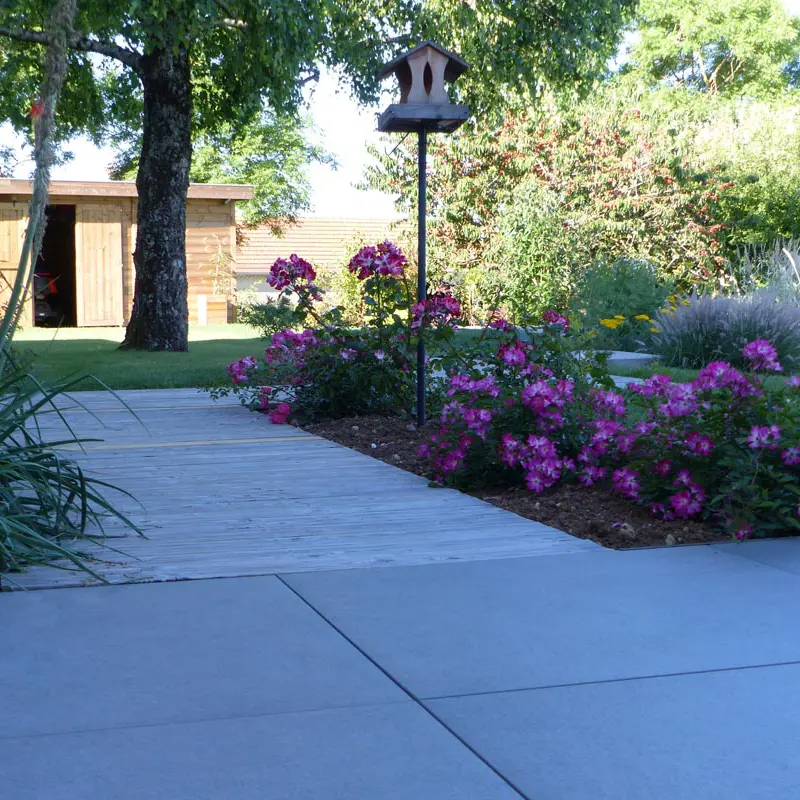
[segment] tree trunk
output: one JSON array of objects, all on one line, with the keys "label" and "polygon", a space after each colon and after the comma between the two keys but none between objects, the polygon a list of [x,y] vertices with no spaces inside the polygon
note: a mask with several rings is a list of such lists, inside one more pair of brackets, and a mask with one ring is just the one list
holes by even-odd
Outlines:
[{"label": "tree trunk", "polygon": [[135,281],[133,310],[122,347],[152,351],[188,351],[188,292],[185,246],[186,204],[191,156],[191,132],[192,110],[189,55],[184,46],[160,48],[142,57],[140,75],[143,85],[144,106],[142,150],[137,175],[138,205],[137,232],[134,257]]}]

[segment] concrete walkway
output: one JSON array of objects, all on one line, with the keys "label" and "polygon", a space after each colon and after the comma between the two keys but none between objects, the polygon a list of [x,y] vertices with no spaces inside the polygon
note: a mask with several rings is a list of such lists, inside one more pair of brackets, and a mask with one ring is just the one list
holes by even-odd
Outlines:
[{"label": "concrete walkway", "polygon": [[800,542],[619,552],[605,552],[417,566],[0,594],[4,654],[0,662],[0,782],[5,797],[21,800],[488,800],[523,797],[535,800],[792,800],[800,796],[800,639],[796,610],[800,601]]},{"label": "concrete walkway", "polygon": [[[215,568],[238,569],[252,556],[261,576],[0,593],[0,699],[0,787],[11,800],[493,800],[796,800],[800,795],[800,626],[800,539],[613,553],[502,513],[493,517],[454,494],[395,482],[399,471],[313,439],[293,450],[270,437],[300,434],[236,409],[208,410],[201,395],[187,396],[153,432],[150,458],[175,453],[145,476],[141,443],[127,415],[115,423],[108,447],[84,455],[92,468],[108,465],[164,492],[148,518],[161,527],[143,544],[174,555],[182,570],[192,563],[181,537],[194,541],[195,564],[203,562],[207,538],[230,536],[236,558]],[[269,569],[264,542],[280,539],[278,523],[287,508],[276,486],[295,503],[317,504],[317,538],[341,543],[346,535],[336,516],[349,507],[352,530],[372,540],[350,549],[356,569],[336,569],[306,559]],[[177,499],[198,463],[210,464],[197,494],[229,495],[237,446],[250,457],[265,452],[247,501],[252,519],[271,523],[252,528],[250,551],[237,536],[237,503],[207,520]],[[134,398],[145,422],[166,413],[154,395]],[[401,490],[414,524],[403,529],[388,488]],[[392,559],[414,558],[416,563],[378,568],[383,542]],[[519,553],[489,547],[492,536],[504,537]],[[444,498],[442,507],[413,506],[424,495]],[[77,427],[92,425],[86,412],[72,411]],[[366,477],[367,508],[354,506]],[[122,565],[108,565],[110,578],[123,581]],[[290,519],[301,543],[307,535],[297,517]],[[422,547],[428,524],[437,548]],[[298,494],[310,485],[318,487],[305,500]],[[450,533],[439,539],[438,518]]]}]

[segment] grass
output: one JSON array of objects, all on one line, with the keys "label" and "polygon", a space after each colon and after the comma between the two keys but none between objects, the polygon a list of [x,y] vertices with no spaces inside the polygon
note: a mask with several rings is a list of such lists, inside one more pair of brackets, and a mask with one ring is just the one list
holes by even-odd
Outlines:
[{"label": "grass", "polygon": [[[200,387],[227,382],[224,367],[232,361],[248,355],[259,356],[265,347],[253,329],[243,325],[194,326],[190,328],[190,348],[188,353],[152,353],[137,351],[121,351],[117,349],[125,333],[122,328],[45,329],[33,328],[21,331],[15,336],[15,351],[33,373],[44,382],[53,383],[71,375],[90,375],[102,381],[112,389],[146,389]],[[97,389],[96,382],[87,382],[74,388]]]},{"label": "grass", "polygon": [[[645,379],[650,377],[654,374],[668,374],[677,382],[689,382],[695,380],[700,370],[668,367],[664,367],[656,362],[648,366],[640,367],[625,367],[621,366],[613,368],[614,374]],[[761,376],[766,390],[779,391],[785,387],[786,375]]]}]

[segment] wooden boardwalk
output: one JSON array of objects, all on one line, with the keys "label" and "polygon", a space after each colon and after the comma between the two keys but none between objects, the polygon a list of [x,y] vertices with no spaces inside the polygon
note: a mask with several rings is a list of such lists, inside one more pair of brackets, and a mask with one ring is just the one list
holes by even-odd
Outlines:
[{"label": "wooden boardwalk", "polygon": [[[254,575],[290,572],[504,558],[588,551],[597,546],[449,489],[431,489],[423,479],[290,426],[278,426],[230,401],[213,404],[204,393],[186,389],[119,392],[140,421],[106,392],[81,392],[64,401],[65,415],[78,436],[103,439],[73,453],[90,473],[130,492],[138,502],[120,495],[116,505],[146,531],[146,539],[125,532],[118,523],[108,524],[109,543],[125,552],[123,556],[101,549],[98,570],[113,583]],[[37,567],[14,579],[23,586],[42,588],[93,583],[84,574]],[[56,436],[64,432],[55,414],[45,424]]]}]

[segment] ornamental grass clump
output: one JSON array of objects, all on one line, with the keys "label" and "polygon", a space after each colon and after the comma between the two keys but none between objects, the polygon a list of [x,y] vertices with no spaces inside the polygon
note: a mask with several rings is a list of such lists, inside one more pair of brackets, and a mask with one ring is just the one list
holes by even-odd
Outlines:
[{"label": "ornamental grass clump", "polygon": [[700,519],[727,531],[736,538],[796,533],[800,530],[800,375],[788,377],[783,391],[768,393],[755,371],[783,372],[776,348],[764,339],[746,343],[739,356],[751,368],[747,374],[722,361],[707,364],[693,383],[674,383],[669,376],[657,375],[631,388],[627,396],[578,371],[565,372],[547,365],[546,352],[559,342],[546,340],[537,349],[511,335],[498,349],[492,368],[480,378],[470,375],[451,375],[447,403],[435,431],[419,453],[430,460],[433,479],[457,485],[523,485],[538,494],[564,481],[584,486],[600,485],[636,503],[647,504],[655,517],[665,520]]},{"label": "ornamental grass clump", "polygon": [[665,366],[691,368],[698,368],[715,361],[724,361],[739,369],[748,369],[753,366],[743,354],[743,346],[755,340],[766,340],[775,348],[778,360],[788,372],[800,371],[800,305],[796,299],[788,298],[770,288],[739,297],[711,296],[692,296],[681,303],[656,315],[653,325],[660,331],[652,336],[652,348]]}]

